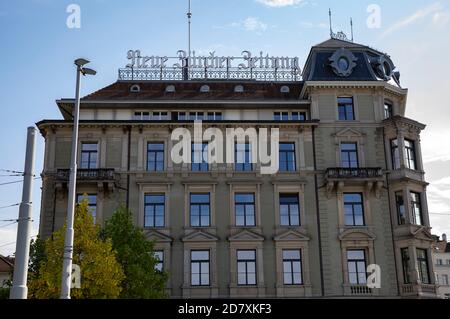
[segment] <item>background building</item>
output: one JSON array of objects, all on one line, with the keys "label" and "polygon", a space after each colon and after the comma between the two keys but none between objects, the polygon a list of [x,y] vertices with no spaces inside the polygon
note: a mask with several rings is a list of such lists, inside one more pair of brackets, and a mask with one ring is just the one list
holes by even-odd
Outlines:
[{"label": "background building", "polygon": [[[294,71],[240,70],[188,69],[170,71],[122,69],[118,81],[82,99],[81,111],[77,192],[80,198],[86,193],[97,223],[103,223],[122,202],[133,211],[136,225],[144,228],[149,239],[155,240],[162,267],[170,273],[167,289],[172,297],[398,297],[436,297],[436,289],[431,253],[433,238],[430,232],[420,138],[424,125],[405,117],[407,90],[400,86],[400,76],[389,56],[366,46],[338,39],[331,39],[311,48],[301,79]],[[192,130],[194,120],[202,120],[204,128],[274,128],[280,128],[280,171],[273,175],[261,175],[261,163],[250,164],[251,146],[236,144],[234,157],[244,157],[247,162],[239,164],[175,164],[170,160],[171,132],[180,126]],[[66,215],[72,121],[73,99],[61,99],[56,102],[63,116],[62,120],[43,120],[37,124],[46,141],[40,225],[40,232],[45,238],[63,225]],[[366,269],[372,263],[381,268],[381,288],[368,288]],[[193,158],[205,146],[193,145]]]},{"label": "background building", "polygon": [[8,286],[7,285],[8,281],[12,280],[12,275],[14,267],[14,258],[12,257],[7,257],[0,255],[0,288],[4,288]]},{"label": "background building", "polygon": [[450,244],[447,240],[447,235],[443,233],[441,241],[437,235],[434,249],[432,255],[434,267],[436,278],[436,282],[439,286],[438,292],[440,297],[445,298],[450,298],[450,280],[449,282],[450,274]]}]

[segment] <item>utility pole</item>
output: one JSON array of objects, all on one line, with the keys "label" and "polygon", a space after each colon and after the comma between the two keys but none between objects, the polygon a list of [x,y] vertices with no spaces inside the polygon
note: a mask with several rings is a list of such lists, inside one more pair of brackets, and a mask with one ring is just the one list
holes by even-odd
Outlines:
[{"label": "utility pole", "polygon": [[22,201],[19,208],[18,226],[17,235],[15,259],[13,281],[13,285],[10,294],[10,299],[27,299],[28,288],[27,287],[27,281],[30,243],[30,234],[32,227],[32,199],[33,177],[35,154],[35,147],[36,131],[34,127],[28,127],[27,134],[27,140],[25,161],[23,182]]},{"label": "utility pole", "polygon": [[95,75],[97,71],[82,67],[90,61],[85,59],[78,59],[74,62],[77,67],[76,83],[75,106],[73,112],[73,130],[72,139],[71,162],[69,184],[67,214],[66,228],[64,250],[62,280],[60,299],[70,299],[70,293],[72,278],[72,264],[73,254],[74,232],[74,222],[75,202],[76,188],[77,166],[78,137],[79,123],[80,97],[80,87],[81,75]]}]

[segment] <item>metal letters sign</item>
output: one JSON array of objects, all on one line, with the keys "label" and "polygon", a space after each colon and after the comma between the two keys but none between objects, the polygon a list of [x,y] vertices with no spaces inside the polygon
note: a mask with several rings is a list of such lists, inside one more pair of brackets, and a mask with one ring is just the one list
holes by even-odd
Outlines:
[{"label": "metal letters sign", "polygon": [[296,57],[281,57],[271,56],[262,52],[255,56],[249,51],[243,51],[241,56],[219,56],[214,52],[210,52],[207,56],[197,55],[194,50],[190,56],[185,51],[179,50],[176,57],[160,56],[146,56],[141,54],[140,50],[129,50],[127,54],[128,63],[125,68],[119,70],[119,80],[178,80],[201,79],[225,79],[271,81],[301,81],[301,70],[299,66],[299,59]]}]

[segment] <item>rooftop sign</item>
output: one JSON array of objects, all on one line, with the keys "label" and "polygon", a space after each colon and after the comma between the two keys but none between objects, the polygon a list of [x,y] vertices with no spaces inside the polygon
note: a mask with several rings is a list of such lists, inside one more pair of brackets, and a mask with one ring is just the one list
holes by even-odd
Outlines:
[{"label": "rooftop sign", "polygon": [[205,56],[201,55],[197,56],[194,50],[190,56],[185,51],[179,50],[176,57],[160,56],[145,56],[141,54],[140,50],[129,50],[127,54],[128,63],[125,68],[119,70],[119,80],[184,80],[207,79],[225,79],[271,81],[297,81],[301,80],[301,71],[298,58],[269,56],[261,51],[258,55],[254,55],[249,51],[243,51],[241,56],[220,56],[212,52]]}]

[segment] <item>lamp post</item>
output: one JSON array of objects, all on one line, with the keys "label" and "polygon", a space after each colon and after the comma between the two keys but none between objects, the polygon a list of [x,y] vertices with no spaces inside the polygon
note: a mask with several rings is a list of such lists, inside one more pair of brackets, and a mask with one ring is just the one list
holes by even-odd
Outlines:
[{"label": "lamp post", "polygon": [[83,66],[89,63],[89,61],[81,58],[74,61],[77,68],[75,106],[73,112],[73,129],[72,140],[71,161],[68,196],[67,216],[66,227],[64,250],[61,291],[60,298],[63,299],[70,299],[70,291],[72,279],[72,263],[73,253],[74,231],[74,222],[75,200],[76,187],[77,167],[78,131],[80,102],[80,85],[81,75],[95,75],[96,71]]}]

